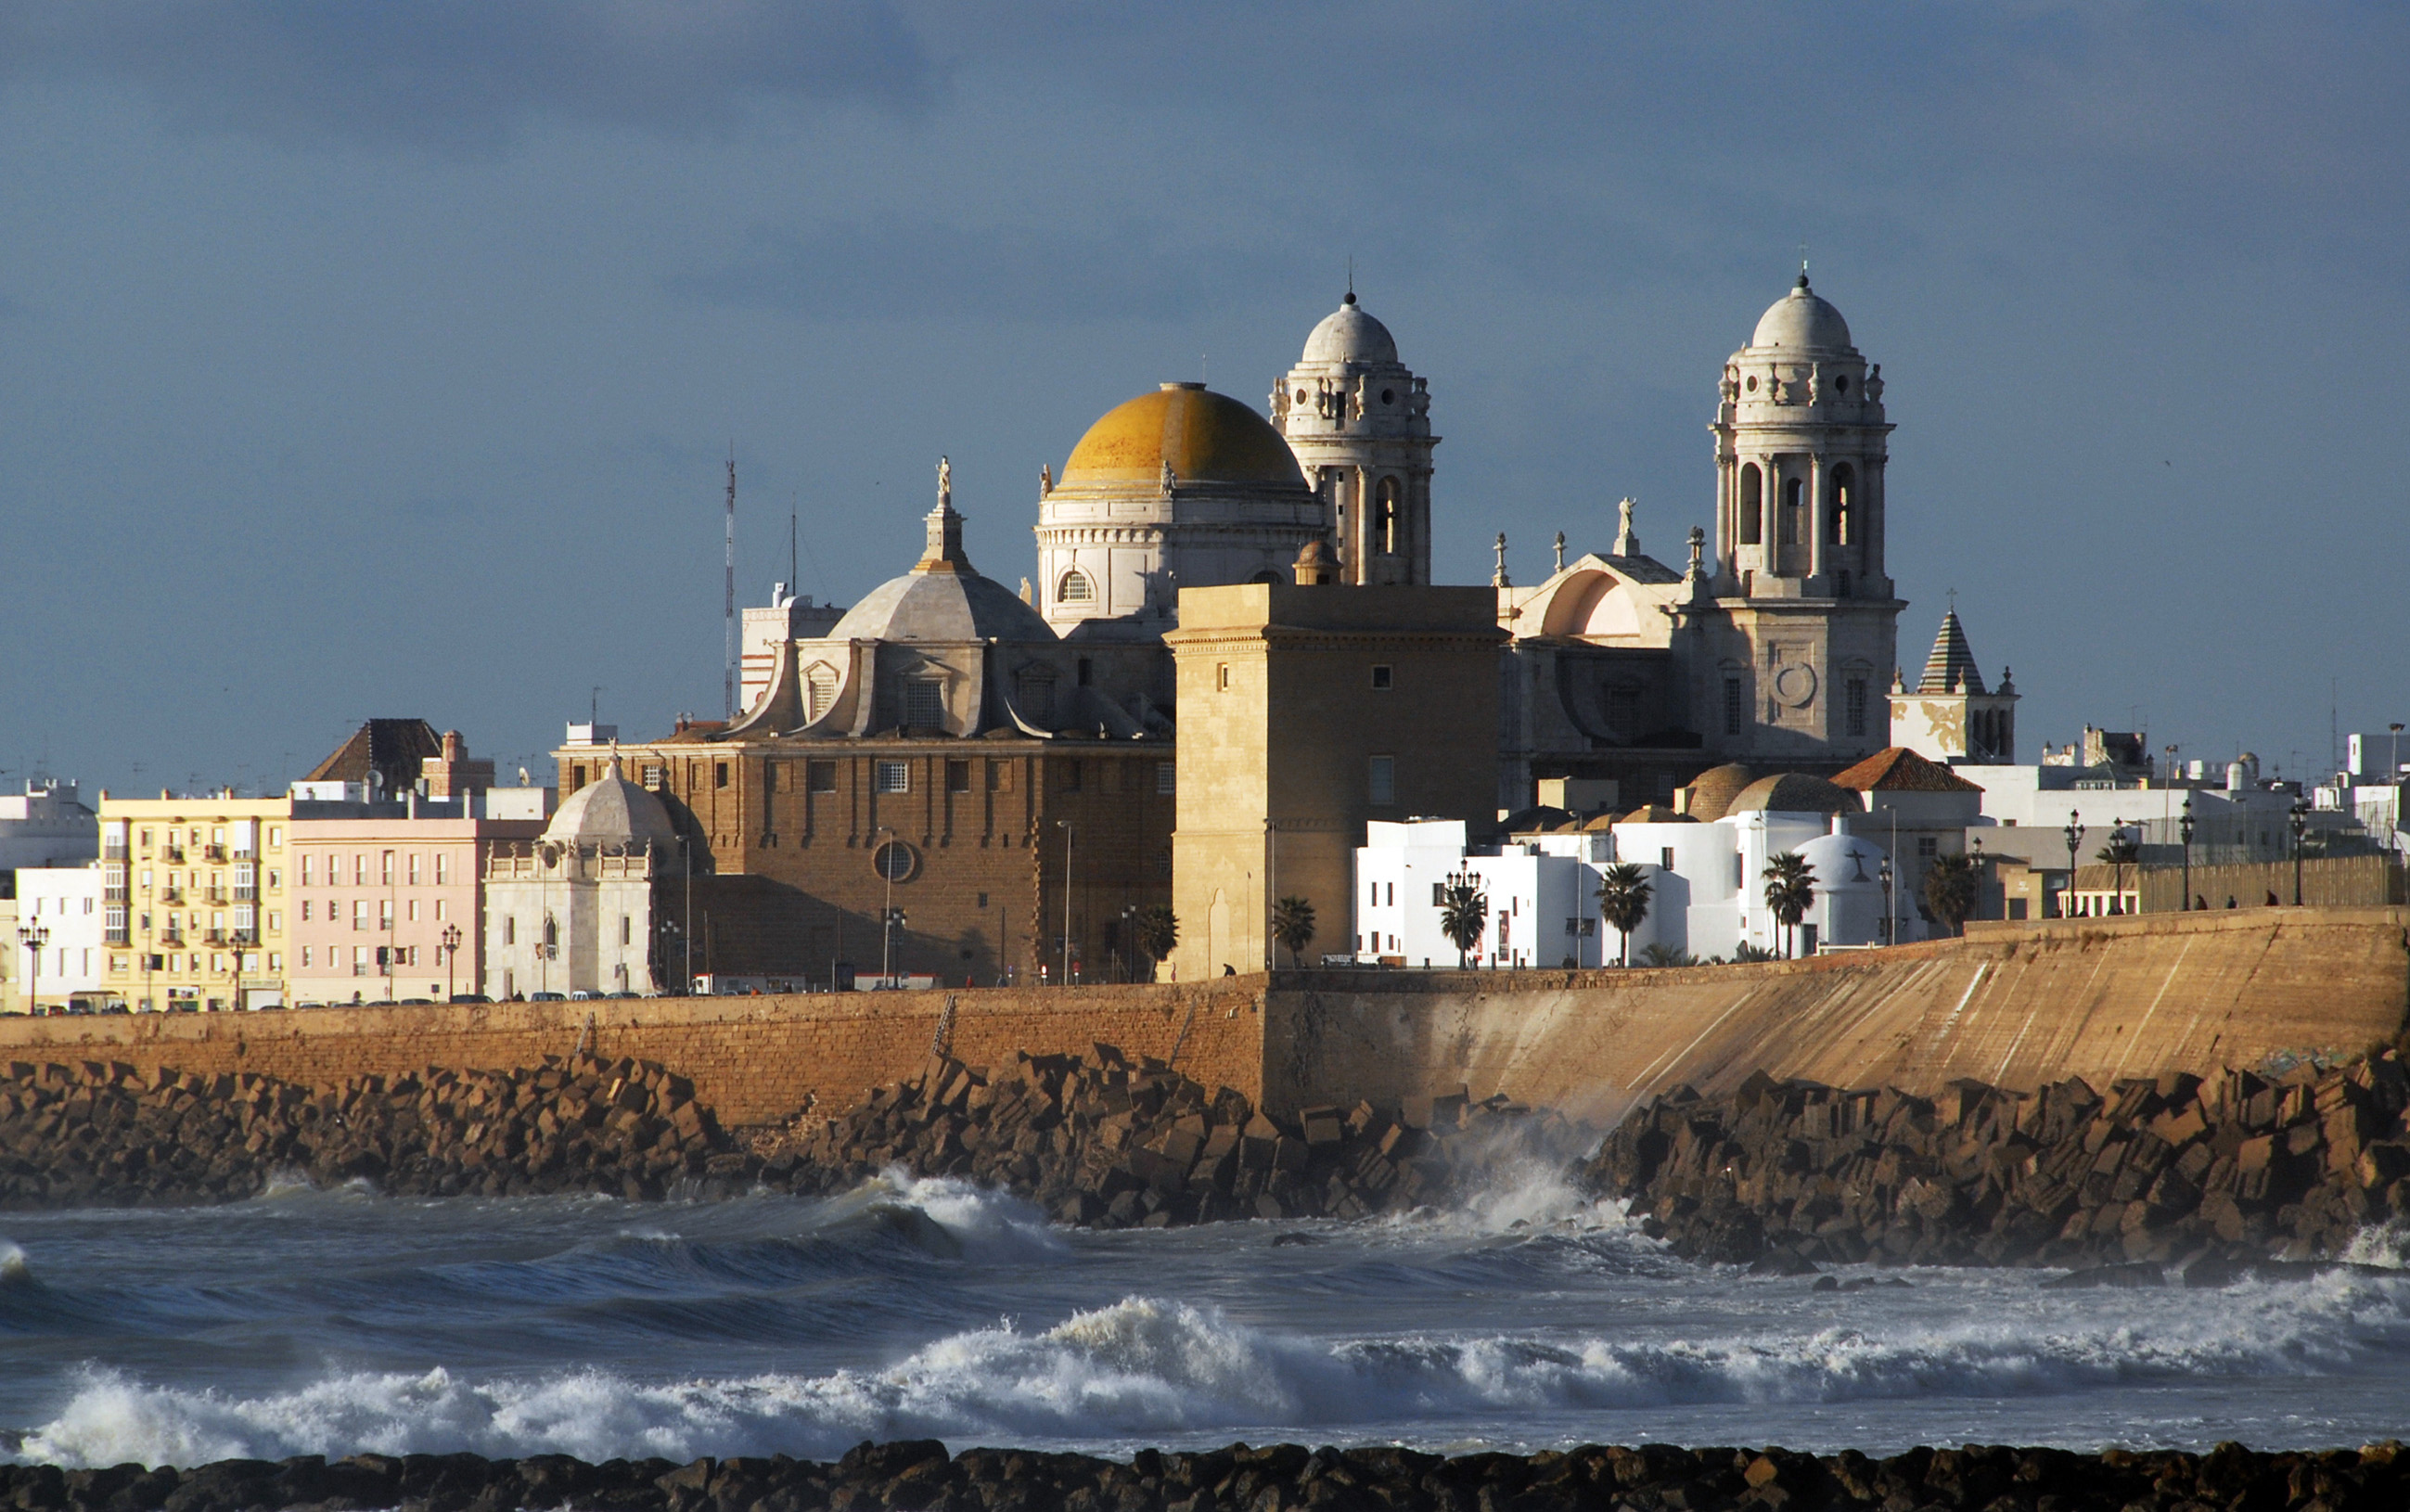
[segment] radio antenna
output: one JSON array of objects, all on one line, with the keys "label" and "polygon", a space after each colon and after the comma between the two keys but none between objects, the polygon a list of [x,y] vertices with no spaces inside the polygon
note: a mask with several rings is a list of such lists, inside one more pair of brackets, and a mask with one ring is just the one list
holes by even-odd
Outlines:
[{"label": "radio antenna", "polygon": [[732,440],[728,460],[725,517],[724,691],[724,719],[733,721],[736,675],[736,623],[733,542],[736,504],[736,469]]}]

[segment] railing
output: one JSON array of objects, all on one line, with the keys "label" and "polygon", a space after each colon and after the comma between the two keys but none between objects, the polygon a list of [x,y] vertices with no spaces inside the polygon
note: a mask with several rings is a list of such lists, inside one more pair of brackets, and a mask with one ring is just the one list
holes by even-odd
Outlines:
[{"label": "railing", "polygon": [[203,855],[205,860],[215,862],[224,862],[226,858],[226,849],[223,844],[211,843],[203,846]]},{"label": "railing", "polygon": [[163,848],[161,854],[164,861],[170,864],[182,864],[186,859],[184,848],[170,845]]},{"label": "railing", "polygon": [[161,901],[167,904],[180,904],[185,899],[181,888],[168,887],[161,890],[158,895]]},{"label": "railing", "polygon": [[204,937],[206,942],[214,945],[221,945],[225,943],[225,932],[220,929],[210,929]]},{"label": "railing", "polygon": [[234,901],[241,903],[257,901],[258,892],[256,886],[238,885],[232,889]]},{"label": "railing", "polygon": [[160,944],[170,946],[181,946],[184,942],[181,931],[172,928],[162,931],[156,938]]},{"label": "railing", "polygon": [[130,943],[130,932],[125,926],[105,927],[104,940],[107,945],[123,946]]}]

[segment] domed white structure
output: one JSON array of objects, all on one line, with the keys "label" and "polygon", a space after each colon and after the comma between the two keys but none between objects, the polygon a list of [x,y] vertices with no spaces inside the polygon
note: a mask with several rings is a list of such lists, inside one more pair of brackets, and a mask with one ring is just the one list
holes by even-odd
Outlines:
[{"label": "domed white structure", "polygon": [[547,844],[638,846],[649,844],[675,845],[678,840],[677,831],[663,803],[655,795],[625,778],[616,756],[608,762],[601,778],[564,799],[542,836]]},{"label": "domed white structure", "polygon": [[1299,358],[1270,397],[1272,419],[1324,503],[1340,559],[1340,581],[1351,584],[1427,584],[1430,582],[1430,482],[1436,437],[1430,432],[1428,385],[1400,362],[1395,341],[1384,324],[1362,309],[1351,288],[1339,309],[1314,326]]},{"label": "domed white structure", "polygon": [[498,998],[567,993],[643,993],[657,989],[655,883],[683,866],[685,842],[661,798],[626,778],[616,752],[599,778],[565,798],[539,840],[497,846],[485,860],[486,930],[484,990]]}]

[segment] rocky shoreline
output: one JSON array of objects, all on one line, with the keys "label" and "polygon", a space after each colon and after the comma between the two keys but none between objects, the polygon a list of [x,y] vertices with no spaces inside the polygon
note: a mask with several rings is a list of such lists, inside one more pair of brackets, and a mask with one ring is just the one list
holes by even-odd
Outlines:
[{"label": "rocky shoreline", "polygon": [[2402,1446],[2389,1442],[2352,1450],[2261,1452],[2225,1443],[2205,1453],[1987,1447],[1917,1448],[1879,1460],[1851,1450],[1823,1457],[1777,1448],[1584,1447],[1523,1455],[1486,1453],[1445,1458],[1398,1447],[1233,1447],[1191,1454],[1142,1450],[1128,1461],[1016,1449],[971,1448],[951,1456],[936,1440],[861,1445],[835,1463],[772,1458],[581,1461],[562,1455],[496,1461],[471,1454],[224,1461],[182,1470],[126,1464],[100,1470],[0,1464],[0,1503],[26,1512],[260,1512],[308,1507],[322,1512],[508,1512],[512,1509],[591,1508],[605,1512],[808,1512],[821,1508],[982,1509],[986,1512],[1194,1512],[1330,1509],[1334,1512],[1573,1512],[1949,1508],[1979,1512],[2190,1512],[2193,1508],[2314,1512],[2401,1506],[2410,1492]]},{"label": "rocky shoreline", "polygon": [[1687,1258],[1801,1272],[1831,1262],[2124,1268],[2102,1278],[2152,1284],[2170,1272],[2198,1286],[2231,1278],[2237,1267],[2340,1258],[2364,1228],[2410,1215],[2410,1079],[2390,1049],[2350,1066],[2272,1080],[2243,1071],[2114,1082],[2104,1094],[2074,1079],[2026,1095],[1962,1080],[1930,1099],[1896,1090],[1850,1091],[1754,1076],[1729,1097],[1706,1098],[1682,1087],[1632,1112],[1607,1138],[1583,1172],[1594,1190],[1628,1199],[1652,1232]]},{"label": "rocky shoreline", "polygon": [[728,1198],[761,1189],[806,1194],[839,1192],[886,1170],[971,1179],[1040,1202],[1057,1222],[1102,1228],[1161,1227],[1231,1218],[1362,1215],[1440,1201],[1508,1163],[1538,1156],[1561,1165],[1590,1133],[1504,1102],[1441,1098],[1412,1126],[1363,1105],[1267,1117],[1243,1098],[1099,1043],[1087,1057],[1019,1055],[993,1072],[937,1054],[914,1078],[881,1087],[837,1118],[800,1115],[778,1129],[725,1130],[685,1078],[655,1063],[571,1056],[515,1070],[428,1070],[316,1087],[255,1074],[201,1076],[104,1063],[12,1065],[0,1083],[0,1209],[195,1204],[249,1199],[282,1182],[331,1186],[356,1180],[396,1196],[505,1196],[597,1192],[635,1199]]}]

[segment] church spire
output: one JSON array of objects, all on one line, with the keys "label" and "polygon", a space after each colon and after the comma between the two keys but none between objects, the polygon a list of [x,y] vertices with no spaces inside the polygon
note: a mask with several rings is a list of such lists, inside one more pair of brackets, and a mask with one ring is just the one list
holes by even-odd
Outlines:
[{"label": "church spire", "polygon": [[1982,694],[1987,691],[1954,607],[1947,611],[1916,690],[1921,694],[1963,692]]}]

